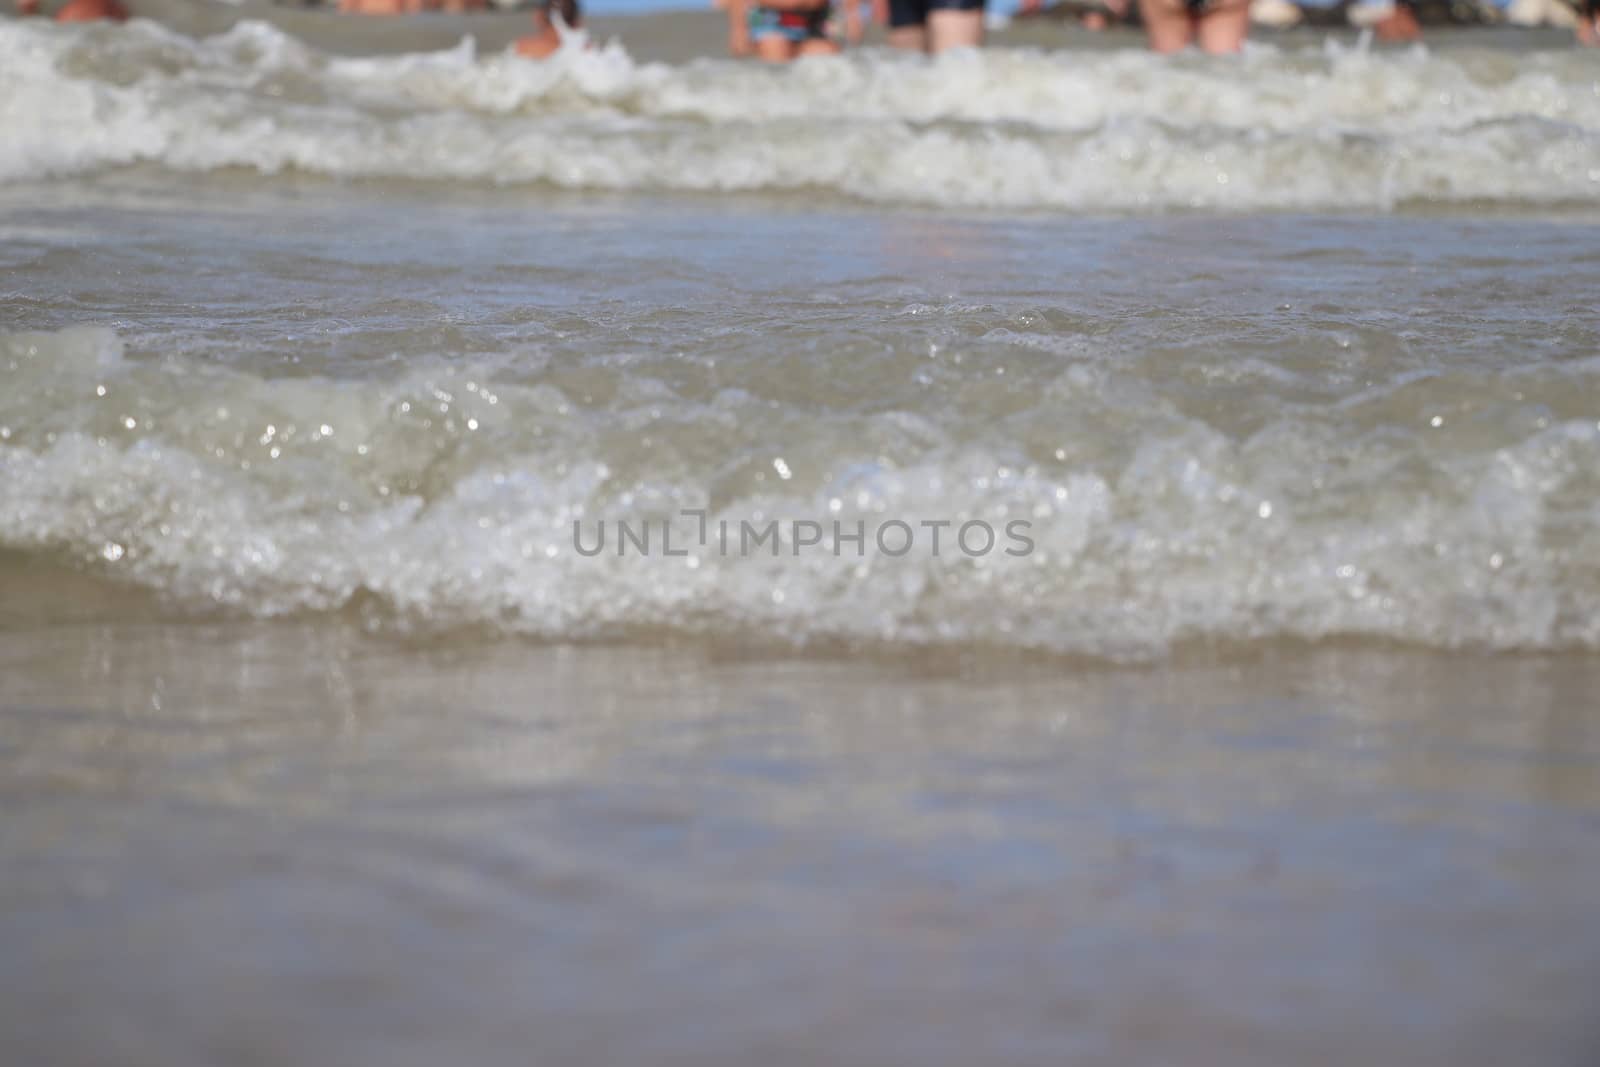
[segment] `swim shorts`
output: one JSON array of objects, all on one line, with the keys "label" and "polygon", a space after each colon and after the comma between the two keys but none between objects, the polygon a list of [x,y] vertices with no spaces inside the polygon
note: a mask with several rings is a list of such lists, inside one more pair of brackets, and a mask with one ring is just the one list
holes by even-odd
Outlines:
[{"label": "swim shorts", "polygon": [[755,40],[765,36],[776,35],[798,44],[810,39],[825,39],[827,35],[827,22],[830,12],[828,6],[807,11],[789,11],[757,6],[749,9],[748,22],[751,39]]},{"label": "swim shorts", "polygon": [[984,0],[889,0],[889,24],[892,29],[926,24],[930,11],[957,11],[982,12],[984,8]]}]

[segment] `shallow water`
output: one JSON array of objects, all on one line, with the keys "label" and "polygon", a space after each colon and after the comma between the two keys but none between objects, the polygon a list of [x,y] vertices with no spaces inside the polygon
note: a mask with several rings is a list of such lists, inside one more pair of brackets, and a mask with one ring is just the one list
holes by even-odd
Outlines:
[{"label": "shallow water", "polygon": [[1591,893],[1600,868],[1600,324],[1599,89],[1592,58],[1570,53],[1257,51],[1236,63],[1009,51],[921,64],[870,53],[778,73],[724,63],[639,64],[613,48],[548,68],[453,54],[344,60],[255,25],[201,43],[149,26],[65,31],[0,23],[0,953],[0,1048],[18,1063],[788,1063],[1579,1064],[1593,1058],[1600,951]]},{"label": "shallow water", "polygon": [[511,642],[406,648],[330,626],[71,624],[0,638],[0,773],[7,812],[0,842],[0,1031],[15,1062],[432,1064],[444,1059],[575,1064],[921,1063],[1448,1064],[1582,1064],[1593,1058],[1600,960],[1591,889],[1600,873],[1600,735],[1588,697],[1600,683],[1593,660],[1328,651],[1185,669],[979,671],[713,656],[691,649],[544,649]]},{"label": "shallow water", "polygon": [[[298,183],[209,182],[150,174],[7,194],[4,234],[15,332],[5,340],[0,416],[7,495],[0,544],[157,590],[172,611],[264,616],[357,609],[377,626],[490,629],[558,638],[668,631],[789,643],[983,644],[1122,658],[1154,656],[1181,644],[1356,636],[1434,647],[1569,650],[1600,647],[1600,406],[1594,229],[1586,219],[1271,216],[1080,219],[875,212],[764,201],[604,198]],[[621,538],[618,522],[657,526],[651,552]],[[782,543],[752,538],[777,519]]]},{"label": "shallow water", "polygon": [[683,65],[637,62],[618,44],[534,65],[503,52],[477,56],[470,40],[449,52],[362,59],[326,54],[263,23],[248,22],[201,42],[141,21],[125,29],[0,24],[0,93],[8,150],[0,160],[0,180],[96,172],[145,161],[183,172],[247,171],[642,192],[777,192],[896,205],[1106,210],[1375,210],[1483,203],[1593,207],[1600,192],[1600,78],[1583,50],[1370,52],[1331,43],[1320,50],[1258,46],[1239,59],[1159,58],[1140,51],[1001,50],[922,61],[872,49],[780,70],[705,58]]}]

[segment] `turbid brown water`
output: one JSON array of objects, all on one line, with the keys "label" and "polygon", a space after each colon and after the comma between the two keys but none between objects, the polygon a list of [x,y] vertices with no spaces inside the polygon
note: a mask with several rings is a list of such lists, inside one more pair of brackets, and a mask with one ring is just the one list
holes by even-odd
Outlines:
[{"label": "turbid brown water", "polygon": [[344,41],[247,24],[202,42],[149,24],[72,29],[0,23],[0,1057],[9,1063],[674,1064],[1588,1064],[1599,1050],[1600,931],[1591,898],[1600,870],[1600,321],[1594,313],[1600,108],[1591,60],[1572,51],[1266,49],[1235,62],[1006,50],[931,63],[870,52],[781,72],[708,60],[672,66],[612,47],[539,68],[479,50],[341,58]]},{"label": "turbid brown water", "polygon": [[328,624],[187,625],[82,621],[0,634],[0,766],[6,799],[0,896],[0,1030],[14,1062],[160,1064],[232,1062],[674,1064],[922,1063],[1440,1064],[1585,1063],[1593,1055],[1600,958],[1592,915],[1600,810],[1592,659],[1471,657],[1366,650],[1270,651],[1235,661],[1133,670],[755,659],[697,648],[551,649],[516,644],[400,646]]}]

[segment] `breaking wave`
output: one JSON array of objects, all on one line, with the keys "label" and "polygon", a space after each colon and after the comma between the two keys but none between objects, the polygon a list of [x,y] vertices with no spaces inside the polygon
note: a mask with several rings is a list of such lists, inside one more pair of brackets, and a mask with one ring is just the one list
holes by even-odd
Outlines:
[{"label": "breaking wave", "polygon": [[1282,51],[1261,46],[1235,59],[1163,59],[1136,52],[988,51],[926,60],[873,51],[802,62],[784,70],[708,59],[681,66],[634,62],[616,43],[537,65],[506,55],[476,56],[469,42],[443,53],[360,59],[327,55],[262,23],[243,23],[219,37],[196,41],[150,23],[86,28],[0,22],[0,182],[85,174],[142,163],[197,173],[237,167],[267,175],[293,171],[338,178],[541,184],[586,190],[803,192],[883,203],[1080,211],[1315,209],[1388,210],[1413,204],[1593,205],[1600,196],[1600,86],[1591,63],[1576,51],[1551,53]]},{"label": "breaking wave", "polygon": [[[383,626],[471,627],[564,640],[663,631],[801,643],[843,640],[912,647],[974,644],[1124,658],[1155,656],[1187,642],[1380,637],[1424,646],[1551,650],[1600,648],[1600,432],[1593,407],[1600,362],[1573,360],[1504,369],[1468,365],[1430,375],[1396,372],[1355,393],[1318,399],[1303,382],[1256,359],[1220,363],[1243,397],[1264,394],[1231,431],[1207,421],[1135,364],[1091,357],[1027,361],[1022,337],[998,331],[976,344],[962,373],[946,373],[917,341],[866,368],[808,353],[719,360],[714,374],[666,357],[512,370],[488,358],[420,361],[386,379],[266,378],[189,356],[131,357],[110,329],[84,328],[0,338],[0,547],[29,560],[57,559],[154,590],[176,609],[264,617],[362,608]],[[706,508],[713,522],[801,518],[865,525],[868,550],[661,553],[577,552],[573,523],[591,549],[598,521],[673,517],[683,508]],[[879,553],[873,533],[891,521],[1028,522],[1031,553]],[[1003,355],[1011,374],[977,372]]]}]

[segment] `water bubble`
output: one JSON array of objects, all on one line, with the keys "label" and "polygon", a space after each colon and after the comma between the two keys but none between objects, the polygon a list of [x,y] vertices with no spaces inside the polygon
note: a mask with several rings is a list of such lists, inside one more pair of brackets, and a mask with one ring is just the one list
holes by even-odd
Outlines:
[{"label": "water bubble", "polygon": [[1270,518],[1273,512],[1273,505],[1267,501],[1262,501],[1258,507],[1258,514],[1260,518],[1265,519]]},{"label": "water bubble", "polygon": [[1441,427],[1444,421],[1442,416],[1434,415],[1430,421],[1430,425],[1435,428]]},{"label": "water bubble", "polygon": [[773,461],[773,466],[779,476],[783,480],[789,480],[792,476],[791,470],[784,459],[781,457],[776,457]]},{"label": "water bubble", "polygon": [[108,561],[113,562],[121,560],[125,554],[125,550],[123,546],[116,542],[108,541],[102,546],[101,553],[102,557]]}]

